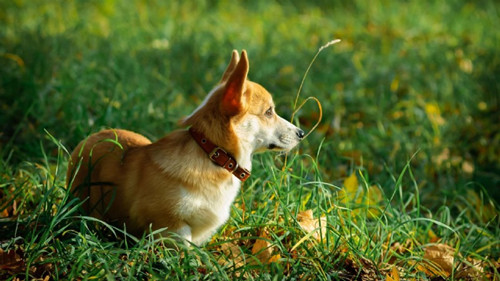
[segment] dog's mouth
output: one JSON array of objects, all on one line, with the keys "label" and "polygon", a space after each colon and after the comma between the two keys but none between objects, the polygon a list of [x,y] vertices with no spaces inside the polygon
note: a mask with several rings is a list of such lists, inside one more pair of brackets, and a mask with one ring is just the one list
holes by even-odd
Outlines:
[{"label": "dog's mouth", "polygon": [[271,140],[273,142],[268,143],[266,147],[267,150],[276,151],[288,151],[294,147],[301,139],[302,138],[294,138],[293,135],[289,134],[282,134]]},{"label": "dog's mouth", "polygon": [[276,142],[272,143],[270,143],[267,147],[268,150],[279,151],[285,151],[291,149],[293,146],[293,138],[290,136],[286,134],[285,134],[278,136],[278,145]]},{"label": "dog's mouth", "polygon": [[273,144],[268,145],[268,149],[271,150],[283,150],[285,149],[277,145],[272,143]]}]

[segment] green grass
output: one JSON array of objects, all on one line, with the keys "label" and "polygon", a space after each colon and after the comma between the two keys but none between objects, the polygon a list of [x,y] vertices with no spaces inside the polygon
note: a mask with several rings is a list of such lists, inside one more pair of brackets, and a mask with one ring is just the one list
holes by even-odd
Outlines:
[{"label": "green grass", "polygon": [[[396,269],[403,280],[499,280],[500,238],[499,204],[500,166],[500,60],[499,5],[496,1],[364,1],[338,2],[257,1],[249,2],[223,1],[170,3],[166,1],[18,1],[0,1],[0,249],[0,279],[24,278],[77,279],[142,279],[195,280],[199,279],[318,280],[384,279]],[[68,151],[87,135],[103,128],[115,127],[131,129],[155,140],[175,128],[177,120],[193,111],[220,78],[233,49],[246,49],[250,57],[250,78],[266,87],[274,96],[278,113],[287,118],[293,116],[295,96],[310,61],[322,45],[337,37],[343,41],[322,51],[310,69],[298,102],[314,95],[321,103],[324,115],[319,127],[287,157],[265,154],[254,157],[253,175],[243,186],[228,221],[209,243],[200,248],[182,246],[175,252],[152,236],[134,237],[79,212],[79,203],[64,188]],[[426,251],[433,245],[449,245],[453,250],[444,257],[454,257],[450,275],[429,274]],[[320,116],[315,102],[309,102],[295,114],[295,123],[308,132]],[[322,217],[321,234],[305,231],[298,219],[305,210],[312,210],[314,218]],[[276,262],[263,265],[260,253],[251,253],[257,241],[265,240]],[[480,272],[471,270],[473,262]]]}]

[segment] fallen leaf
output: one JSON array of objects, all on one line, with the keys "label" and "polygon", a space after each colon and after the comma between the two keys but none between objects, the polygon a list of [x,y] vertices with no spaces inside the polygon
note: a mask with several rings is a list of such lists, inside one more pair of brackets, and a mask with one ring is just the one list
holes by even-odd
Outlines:
[{"label": "fallen leaf", "polygon": [[392,267],[390,274],[391,280],[395,281],[399,281],[400,280],[399,273],[398,269],[394,266],[395,267]]},{"label": "fallen leaf", "polygon": [[264,229],[261,234],[254,244],[252,248],[252,254],[257,256],[258,260],[262,263],[265,264],[269,263],[269,261],[271,257],[273,251],[271,243],[268,241],[269,237],[266,231]]},{"label": "fallen leaf", "polygon": [[228,263],[232,263],[237,268],[238,268],[245,265],[245,256],[240,247],[236,243],[232,242],[226,242],[221,245],[220,251],[224,254],[223,257],[219,260],[219,264],[223,265],[227,265]]},{"label": "fallen leaf", "polygon": [[358,191],[359,185],[357,177],[355,172],[354,171],[351,175],[344,180],[343,185],[344,188],[339,191],[339,196],[340,202],[341,202],[345,205],[349,205],[350,202],[360,203],[360,198],[358,198]]},{"label": "fallen leaf", "polygon": [[456,277],[459,278],[467,278],[475,280],[480,280],[484,272],[484,263],[481,261],[475,259],[469,258],[467,258],[467,263],[460,263],[460,264],[456,272]]},{"label": "fallen leaf", "polygon": [[4,218],[9,217],[9,213],[6,207],[5,209],[2,209],[4,210],[0,212],[0,218]]},{"label": "fallen leaf", "polygon": [[0,248],[0,270],[1,270],[13,273],[19,273],[24,271],[25,269],[25,264],[21,257],[16,251],[11,249],[12,250],[4,251],[4,250]]},{"label": "fallen leaf", "polygon": [[357,279],[348,279],[351,280],[379,280],[378,276],[379,271],[376,265],[370,260],[362,256],[354,256],[352,255],[345,260],[344,270],[352,273],[356,272],[355,274],[361,278]]},{"label": "fallen leaf", "polygon": [[427,235],[428,233],[429,240],[431,243],[435,243],[439,241],[441,239],[430,229],[429,228]]},{"label": "fallen leaf", "polygon": [[446,278],[450,276],[453,270],[454,257],[455,253],[455,249],[445,244],[436,244],[425,247],[424,252],[424,259],[422,263],[418,266],[418,269],[423,272],[427,275],[431,277],[438,276]]},{"label": "fallen leaf", "polygon": [[322,217],[319,219],[315,219],[313,215],[313,210],[305,210],[307,211],[300,212],[297,216],[297,220],[302,229],[308,234],[312,234],[312,235],[316,240],[320,241],[326,237],[326,230],[327,222],[326,217]]},{"label": "fallen leaf", "polygon": [[399,80],[397,76],[393,79],[393,80],[390,85],[390,88],[392,92],[396,92],[396,91],[399,87]]},{"label": "fallen leaf", "polygon": [[367,190],[366,203],[369,209],[369,211],[367,214],[368,218],[375,218],[379,216],[381,212],[378,208],[374,208],[383,200],[383,197],[382,192],[378,186],[374,185],[371,185]]},{"label": "fallen leaf", "polygon": [[[355,171],[349,177],[345,179],[343,184],[344,188],[339,191],[339,196],[340,200],[344,205],[349,206],[350,203],[361,204],[363,203],[368,209],[367,218],[373,218],[380,216],[380,210],[376,207],[383,199],[383,195],[381,190],[378,186],[374,185],[370,186],[365,190],[360,186]],[[360,213],[362,209],[354,209],[352,212],[356,215]]]},{"label": "fallen leaf", "polygon": [[[344,185],[345,189],[349,194],[354,195],[357,193],[359,184],[358,181],[356,174],[356,172],[353,172],[349,177],[344,180]],[[351,198],[352,200],[352,197]]]},{"label": "fallen leaf", "polygon": [[446,160],[447,162],[450,158],[450,151],[448,148],[444,148],[440,154],[432,157],[433,162],[439,167],[441,167]]},{"label": "fallen leaf", "polygon": [[[484,262],[468,257],[466,262],[461,255],[456,253],[456,249],[445,244],[435,244],[425,247],[423,261],[417,265],[417,270],[423,272],[430,277],[437,277],[446,278],[450,277],[451,273],[455,270],[454,275],[455,278],[460,279],[464,278],[467,280],[480,280],[484,273]],[[459,261],[455,260],[456,257]]]},{"label": "fallen leaf", "polygon": [[270,263],[278,263],[281,258],[281,256],[278,252],[278,254],[272,256],[268,261]]},{"label": "fallen leaf", "polygon": [[462,171],[467,174],[472,174],[474,171],[474,164],[468,161],[464,161],[462,164]]},{"label": "fallen leaf", "polygon": [[442,118],[441,113],[439,107],[436,103],[426,103],[425,106],[425,111],[429,120],[430,120],[434,128],[435,127],[445,124],[445,120]]}]

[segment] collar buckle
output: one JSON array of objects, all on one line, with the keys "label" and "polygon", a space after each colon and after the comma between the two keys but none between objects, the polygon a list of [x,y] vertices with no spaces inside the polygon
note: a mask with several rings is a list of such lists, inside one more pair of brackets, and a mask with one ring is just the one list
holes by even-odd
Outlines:
[{"label": "collar buckle", "polygon": [[240,167],[236,160],[233,156],[222,148],[214,144],[201,134],[197,132],[193,129],[189,127],[189,132],[193,138],[203,150],[207,153],[208,157],[211,161],[227,170],[243,182],[250,176],[250,171]]},{"label": "collar buckle", "polygon": [[238,167],[239,166],[236,160],[227,152],[222,148],[218,147],[215,147],[208,155],[210,160],[221,166],[230,172],[233,173]]},{"label": "collar buckle", "polygon": [[222,155],[227,155],[227,152],[223,149],[217,146],[209,153],[209,158],[213,161],[218,163],[220,161],[216,160]]}]

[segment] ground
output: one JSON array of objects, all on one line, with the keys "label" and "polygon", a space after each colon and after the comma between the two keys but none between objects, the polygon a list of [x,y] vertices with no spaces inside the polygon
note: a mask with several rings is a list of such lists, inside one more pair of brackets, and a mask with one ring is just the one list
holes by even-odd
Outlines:
[{"label": "ground", "polygon": [[[500,247],[499,188],[500,178],[500,81],[500,34],[494,27],[500,25],[498,1],[352,1],[345,3],[326,1],[252,1],[247,3],[232,1],[185,2],[157,1],[16,1],[0,1],[0,241],[0,279],[194,279],[203,279],[404,280],[499,280]],[[232,209],[231,218],[206,246],[170,249],[150,235],[132,237],[79,211],[80,202],[65,190],[65,174],[69,153],[84,137],[103,128],[127,128],[155,140],[176,127],[178,120],[192,112],[221,77],[233,49],[247,49],[250,61],[250,78],[266,87],[274,95],[277,112],[311,134],[289,155],[264,154],[255,156],[252,176],[244,185]],[[321,48],[336,38],[341,42]]]}]

